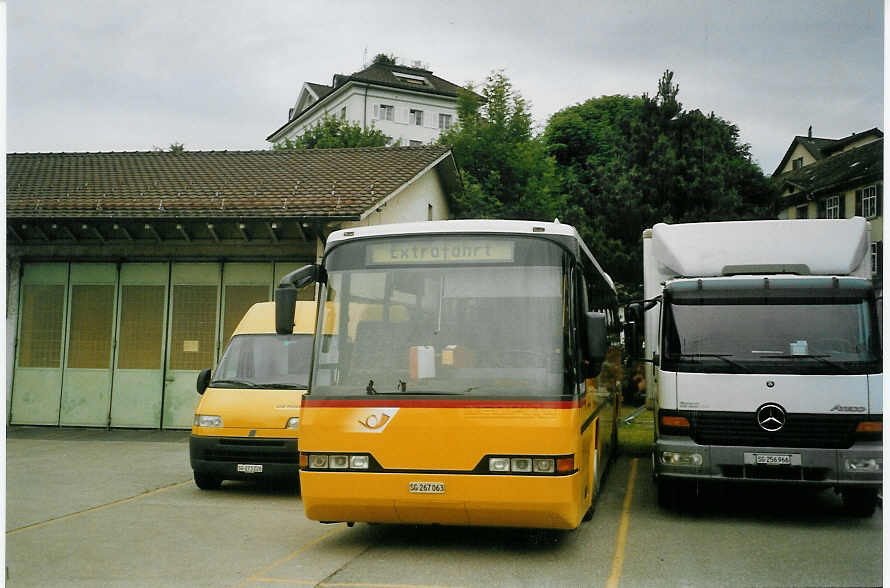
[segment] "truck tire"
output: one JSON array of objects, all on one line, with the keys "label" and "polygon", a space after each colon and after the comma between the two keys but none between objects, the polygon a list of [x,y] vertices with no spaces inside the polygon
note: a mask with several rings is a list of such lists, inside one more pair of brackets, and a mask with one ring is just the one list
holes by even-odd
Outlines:
[{"label": "truck tire", "polygon": [[216,476],[196,471],[194,471],[194,480],[197,487],[203,490],[214,490],[220,488],[222,481],[222,479]]},{"label": "truck tire", "polygon": [[681,494],[685,489],[680,483],[675,480],[668,479],[663,477],[656,478],[656,488],[657,500],[659,507],[668,510],[676,510],[680,506],[681,500]]},{"label": "truck tire", "polygon": [[876,488],[848,488],[841,490],[841,494],[845,511],[851,516],[862,517],[870,517],[874,514],[878,501]]}]

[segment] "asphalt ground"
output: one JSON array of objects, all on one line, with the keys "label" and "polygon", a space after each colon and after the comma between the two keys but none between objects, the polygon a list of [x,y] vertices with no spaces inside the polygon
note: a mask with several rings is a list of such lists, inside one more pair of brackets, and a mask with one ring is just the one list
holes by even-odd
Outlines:
[{"label": "asphalt ground", "polygon": [[865,520],[844,515],[839,497],[828,491],[722,488],[706,492],[694,510],[667,511],[657,508],[646,447],[651,438],[651,412],[645,411],[619,430],[623,453],[611,468],[592,520],[573,532],[555,535],[520,530],[376,525],[324,525],[305,519],[295,487],[226,481],[219,491],[201,491],[194,486],[188,462],[187,432],[100,430],[17,427],[7,429],[6,565],[8,586],[320,586],[406,588],[437,586],[869,586],[882,585],[882,511]]}]

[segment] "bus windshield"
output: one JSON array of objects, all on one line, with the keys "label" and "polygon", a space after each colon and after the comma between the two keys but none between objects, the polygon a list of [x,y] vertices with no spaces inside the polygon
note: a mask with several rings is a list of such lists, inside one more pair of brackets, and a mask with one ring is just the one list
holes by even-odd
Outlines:
[{"label": "bus windshield", "polygon": [[412,236],[369,240],[345,244],[332,251],[326,261],[328,277],[322,295],[331,311],[324,313],[317,332],[312,394],[335,396],[406,394],[481,396],[551,396],[564,394],[565,353],[564,250],[547,240],[516,237]]},{"label": "bus windshield", "polygon": [[242,388],[293,389],[304,389],[308,387],[309,370],[311,359],[312,335],[306,334],[283,335],[269,334],[244,334],[233,337],[216,370],[211,386],[216,387]]},{"label": "bus windshield", "polygon": [[672,371],[744,372],[801,373],[867,373],[880,368],[880,341],[875,327],[873,307],[869,301],[861,298],[791,299],[760,298],[748,300],[672,300],[666,310],[664,337],[664,355],[663,368]]}]

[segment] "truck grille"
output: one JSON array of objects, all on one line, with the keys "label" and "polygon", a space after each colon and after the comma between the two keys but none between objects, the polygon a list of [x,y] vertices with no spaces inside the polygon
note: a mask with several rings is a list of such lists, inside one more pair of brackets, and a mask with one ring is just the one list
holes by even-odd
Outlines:
[{"label": "truck grille", "polygon": [[763,430],[756,424],[754,413],[699,412],[691,414],[692,437],[698,444],[707,445],[775,447],[802,447],[836,449],[848,448],[853,445],[856,426],[862,417],[843,415],[788,414],[785,426],[778,432],[770,433]]}]

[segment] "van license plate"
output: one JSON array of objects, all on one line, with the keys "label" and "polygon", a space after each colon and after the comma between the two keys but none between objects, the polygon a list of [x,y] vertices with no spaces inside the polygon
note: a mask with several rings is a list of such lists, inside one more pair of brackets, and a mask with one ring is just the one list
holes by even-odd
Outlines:
[{"label": "van license plate", "polygon": [[434,494],[445,494],[445,485],[441,482],[409,482],[409,492],[413,493]]},{"label": "van license plate", "polygon": [[755,454],[755,463],[759,465],[792,465],[792,456],[789,454]]},{"label": "van license plate", "polygon": [[255,473],[263,473],[263,464],[237,464],[237,472],[254,474]]}]

